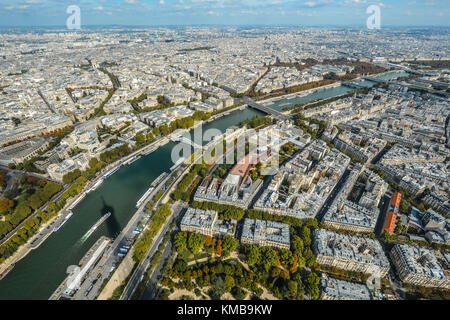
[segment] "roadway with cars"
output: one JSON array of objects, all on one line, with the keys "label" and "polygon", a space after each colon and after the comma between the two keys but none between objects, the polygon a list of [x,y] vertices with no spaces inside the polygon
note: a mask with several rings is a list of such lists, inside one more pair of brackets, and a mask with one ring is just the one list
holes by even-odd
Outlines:
[{"label": "roadway with cars", "polygon": [[139,265],[129,280],[125,288],[121,297],[121,300],[128,300],[130,299],[142,280],[145,272],[150,265],[151,258],[155,253],[159,245],[162,241],[166,233],[169,231],[170,225],[174,219],[178,219],[180,214],[188,205],[184,202],[178,201],[171,207],[172,211],[172,214],[157,236],[153,241],[150,249],[147,253],[142,263],[139,264]]}]

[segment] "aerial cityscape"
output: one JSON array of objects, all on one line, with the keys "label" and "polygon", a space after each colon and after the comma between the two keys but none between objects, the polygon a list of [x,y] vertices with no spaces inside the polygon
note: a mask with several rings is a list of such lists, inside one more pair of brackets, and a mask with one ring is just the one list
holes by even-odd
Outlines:
[{"label": "aerial cityscape", "polygon": [[[47,1],[0,2],[0,125],[0,300],[450,300],[450,32],[448,3],[436,1],[436,5],[410,4],[410,16],[397,13],[403,0],[387,5],[377,1],[279,1],[257,4],[245,0],[238,11],[236,1],[75,1],[53,14]],[[310,18],[317,14],[316,19],[300,25],[291,19],[295,8]],[[146,9],[167,21],[145,22],[138,12]],[[355,8],[363,17],[347,21],[341,16]],[[334,9],[342,11],[334,24],[326,20]],[[263,21],[267,10],[273,10],[273,20]],[[33,7],[40,18],[26,18]],[[246,21],[243,11],[255,10]],[[290,10],[284,21],[279,10]]]}]

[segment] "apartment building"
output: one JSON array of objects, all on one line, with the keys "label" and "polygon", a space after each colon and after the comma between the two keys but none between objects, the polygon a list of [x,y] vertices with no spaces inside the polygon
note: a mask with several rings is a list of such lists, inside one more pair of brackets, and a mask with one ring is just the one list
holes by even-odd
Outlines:
[{"label": "apartment building", "polygon": [[397,244],[393,248],[390,253],[391,260],[395,267],[397,273],[399,277],[403,282],[414,285],[428,287],[444,289],[450,289],[450,273],[448,269],[444,264],[448,265],[448,261],[440,261],[433,253],[430,249],[423,247]]},{"label": "apartment building", "polygon": [[245,219],[241,237],[241,243],[246,244],[262,246],[268,246],[280,249],[290,249],[290,240],[289,225],[277,222],[271,221],[260,220],[252,219]]},{"label": "apartment building", "polygon": [[315,229],[313,235],[313,248],[317,258],[316,260],[318,264],[343,269],[348,271],[352,271],[384,277],[390,269],[390,265],[379,242],[372,239],[340,234],[323,229]]}]

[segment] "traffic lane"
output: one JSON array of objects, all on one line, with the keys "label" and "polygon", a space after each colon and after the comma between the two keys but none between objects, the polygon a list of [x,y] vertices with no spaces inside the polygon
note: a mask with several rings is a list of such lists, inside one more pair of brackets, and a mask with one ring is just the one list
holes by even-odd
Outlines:
[{"label": "traffic lane", "polygon": [[178,202],[174,205],[175,209],[172,214],[169,220],[164,227],[163,230],[155,241],[154,241],[152,246],[147,254],[145,260],[144,258],[144,263],[141,263],[136,271],[132,276],[129,282],[130,285],[125,288],[126,292],[124,292],[123,296],[125,300],[129,300],[132,295],[136,289],[137,286],[140,282],[142,278],[143,272],[148,269],[149,265],[150,259],[156,251],[163,238],[167,232],[174,218],[179,216],[180,212],[186,207]]},{"label": "traffic lane", "polygon": [[170,241],[163,252],[162,257],[162,258],[160,262],[153,273],[147,284],[144,292],[141,298],[141,300],[150,300],[154,298],[156,292],[156,288],[157,282],[161,276],[162,274],[162,270],[165,264],[172,254],[173,248],[172,249],[172,244]]}]

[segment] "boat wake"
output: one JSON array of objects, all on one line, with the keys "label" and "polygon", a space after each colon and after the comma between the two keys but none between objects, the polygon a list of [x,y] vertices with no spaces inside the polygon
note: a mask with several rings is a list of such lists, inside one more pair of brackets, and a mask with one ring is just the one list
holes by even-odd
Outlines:
[{"label": "boat wake", "polygon": [[97,221],[78,242],[82,245],[97,229],[100,225],[104,223],[111,215],[111,213],[109,212],[106,214]]},{"label": "boat wake", "polygon": [[90,230],[84,235],[83,236],[79,241],[81,246],[92,234],[93,232],[93,230]]}]

